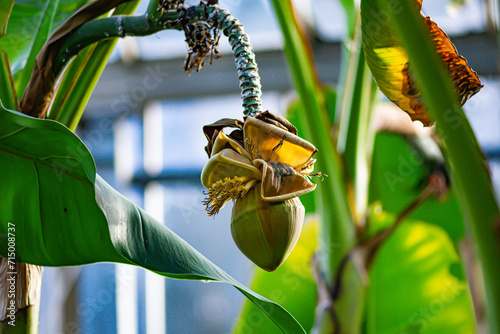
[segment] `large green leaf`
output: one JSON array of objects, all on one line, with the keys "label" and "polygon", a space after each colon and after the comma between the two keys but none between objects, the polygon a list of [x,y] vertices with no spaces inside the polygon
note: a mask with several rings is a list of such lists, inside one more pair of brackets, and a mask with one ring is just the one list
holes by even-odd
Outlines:
[{"label": "large green leaf", "polygon": [[[273,272],[268,272],[261,270],[257,270],[250,286],[253,290],[278,302],[294,315],[308,333],[313,328],[317,298],[316,285],[312,271],[311,259],[317,248],[317,235],[318,221],[312,220],[305,224],[298,242],[285,263],[277,270]],[[276,333],[276,328],[270,320],[262,316],[255,305],[246,300],[233,334],[268,333]]]},{"label": "large green leaf", "polygon": [[11,112],[0,106],[0,184],[0,255],[8,256],[8,237],[15,239],[15,258],[21,262],[48,266],[79,265],[102,261],[136,264],[170,278],[220,281],[233,285],[261,309],[284,333],[304,333],[299,323],[282,307],[262,297],[240,284],[167,228],[119,194],[96,174],[94,162],[87,148],[70,130],[55,121],[30,118],[16,112]]},{"label": "large green leaf", "polygon": [[[439,333],[469,334],[475,332],[475,319],[470,295],[460,263],[460,259],[449,237],[441,228],[427,223],[405,221],[381,248],[373,264],[370,275],[370,286],[367,299],[368,305],[368,333],[384,334],[403,333]],[[387,214],[381,212],[379,219],[387,219]]]},{"label": "large green leaf", "polygon": [[14,5],[8,22],[7,33],[0,41],[0,46],[7,54],[11,63],[12,71],[15,75],[17,93],[21,96],[30,77],[35,59],[46,40],[57,26],[58,26],[79,8],[90,0],[17,0]]},{"label": "large green leaf", "polygon": [[[412,67],[412,73],[421,90],[422,99],[430,116],[436,123],[436,132],[442,141],[444,153],[454,186],[465,213],[483,270],[485,287],[487,293],[486,312],[491,332],[500,333],[500,272],[497,267],[500,260],[500,241],[497,233],[500,210],[494,191],[490,174],[483,154],[468,120],[460,105],[465,100],[459,98],[449,73],[443,65],[442,58],[436,54],[436,44],[439,48],[441,43],[434,44],[428,36],[428,30],[420,13],[411,2],[404,0],[386,0],[364,1],[362,3],[378,5],[388,15],[387,19],[392,23],[391,27],[407,53]],[[462,76],[462,71],[454,71]]]},{"label": "large green leaf", "polygon": [[[436,167],[436,164],[412,149],[400,135],[386,132],[376,134],[370,185],[370,202],[381,201],[384,211],[399,214],[420,194],[432,168]],[[465,225],[462,210],[453,192],[450,192],[443,201],[433,198],[428,199],[410,214],[410,218],[417,219],[438,225],[447,231],[452,240],[456,244],[461,240],[465,233]]]}]

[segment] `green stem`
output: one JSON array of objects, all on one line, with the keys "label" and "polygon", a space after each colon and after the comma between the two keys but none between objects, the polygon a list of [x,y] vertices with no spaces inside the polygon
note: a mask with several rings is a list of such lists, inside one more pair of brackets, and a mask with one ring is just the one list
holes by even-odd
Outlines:
[{"label": "green stem", "polygon": [[339,128],[339,135],[337,141],[337,147],[340,152],[344,152],[346,145],[349,121],[351,111],[354,107],[353,106],[358,100],[355,94],[356,89],[361,85],[358,73],[360,71],[359,67],[360,61],[361,63],[362,50],[360,34],[361,28],[360,23],[359,10],[354,23],[356,27],[353,30],[353,34],[348,38],[346,42],[342,43],[342,64],[344,65],[341,69],[342,73],[340,81],[342,83],[338,89],[339,96],[341,96],[336,106],[336,116]]},{"label": "green stem", "polygon": [[84,48],[94,43],[104,40],[129,36],[146,36],[160,31],[165,28],[159,24],[151,25],[146,15],[141,16],[114,16],[91,21],[81,26],[62,43],[58,53],[54,59],[54,74],[56,78],[68,62]]},{"label": "green stem", "polygon": [[340,0],[340,2],[344,8],[344,10],[346,17],[346,25],[345,25],[348,31],[348,36],[352,37],[356,28],[356,24],[358,9],[356,9],[360,6],[358,5],[358,1],[352,0]]},{"label": "green stem", "polygon": [[6,309],[0,310],[0,318],[4,319],[0,324],[0,334],[36,334],[38,331],[38,321],[43,267],[35,265],[21,263],[8,258],[0,257],[0,276],[3,281],[0,287],[0,294],[6,304]]},{"label": "green stem", "polygon": [[300,97],[303,112],[301,118],[305,127],[305,136],[318,148],[317,165],[320,171],[328,175],[323,181],[318,183],[320,211],[322,216],[321,251],[320,266],[325,275],[328,282],[332,283],[339,265],[343,257],[354,246],[356,239],[344,183],[340,157],[335,149],[331,135],[332,126],[325,105],[309,45],[295,16],[293,6],[290,0],[272,0],[285,40],[285,52],[295,87]]},{"label": "green stem", "polygon": [[[151,15],[147,13],[141,16],[121,16],[104,18],[88,22],[80,27],[63,42],[54,60],[54,73],[56,77],[70,60],[74,56],[84,48],[93,43],[112,38],[130,36],[143,36],[150,35],[162,30],[171,29],[182,30],[183,26],[180,21],[175,21],[181,17],[182,12],[170,11],[163,13],[159,18],[151,19]],[[212,6],[207,7],[206,12],[204,6],[192,6],[187,11],[194,14],[189,22],[206,21],[208,17],[215,16],[219,27],[228,38],[233,50],[239,77],[245,115],[254,115],[262,111],[260,79],[254,53],[248,37],[244,32],[243,27],[227,10]]]},{"label": "green stem", "polygon": [[347,42],[350,51],[342,87],[343,90],[337,113],[340,118],[337,146],[338,151],[342,153],[346,169],[346,175],[351,185],[355,204],[354,215],[354,220],[358,228],[362,225],[366,214],[368,203],[368,187],[371,164],[371,155],[374,139],[374,133],[372,125],[372,109],[375,85],[365,60],[361,44],[360,12],[358,7],[355,18],[355,27],[352,39]]},{"label": "green stem", "polygon": [[19,104],[15,90],[15,87],[11,71],[10,63],[7,54],[0,49],[0,87],[3,87],[0,91],[0,100],[4,107],[8,109],[15,110],[19,110]]},{"label": "green stem", "polygon": [[14,325],[9,324],[10,320],[9,318],[2,322],[0,322],[0,334],[34,334],[38,333],[39,308],[40,304],[40,299],[36,304],[35,304],[20,310],[15,314],[15,319],[12,324]]},{"label": "green stem", "polygon": [[500,273],[497,266],[500,261],[500,211],[496,201],[490,177],[483,155],[468,121],[460,105],[458,98],[448,74],[441,60],[435,52],[435,47],[429,38],[429,34],[420,15],[416,10],[413,3],[402,0],[377,0],[381,10],[390,15],[390,20],[394,22],[394,29],[408,54],[414,74],[429,113],[436,123],[436,131],[442,140],[446,160],[450,169],[452,180],[462,201],[465,212],[472,230],[474,239],[482,266],[487,294],[487,314],[489,321],[491,333],[498,333],[500,329]]},{"label": "green stem", "polygon": [[160,9],[159,0],[150,0],[148,6],[146,13],[147,16],[150,21],[158,20],[161,18],[162,10]]}]

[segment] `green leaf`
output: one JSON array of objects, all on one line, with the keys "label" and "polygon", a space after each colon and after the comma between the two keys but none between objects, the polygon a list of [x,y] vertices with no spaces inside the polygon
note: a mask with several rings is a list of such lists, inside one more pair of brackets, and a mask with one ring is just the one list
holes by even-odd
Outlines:
[{"label": "green leaf", "polygon": [[[317,248],[317,237],[318,221],[312,220],[306,223],[297,244],[285,263],[280,268],[273,272],[268,272],[261,270],[257,270],[250,286],[252,290],[262,295],[277,301],[290,312],[294,315],[308,333],[313,328],[315,311],[317,300],[316,285],[311,268],[311,259]],[[271,321],[260,314],[256,306],[247,300],[244,305],[234,330],[234,334],[267,333],[272,333],[276,331],[275,326]]]},{"label": "green leaf", "polygon": [[14,4],[14,0],[5,0],[3,4],[0,8],[0,37],[4,36],[6,32],[7,26],[7,25],[12,8]]},{"label": "green leaf", "polygon": [[12,70],[15,76],[17,93],[21,96],[30,77],[35,59],[43,45],[54,29],[67,19],[74,12],[90,0],[18,0],[14,4],[7,27],[7,35],[0,39],[0,46],[7,54],[11,62]]},{"label": "green leaf", "polygon": [[[384,211],[398,214],[402,212],[408,204],[418,197],[431,170],[436,166],[434,162],[412,150],[406,141],[400,135],[386,132],[377,133],[373,154],[374,158],[372,168],[370,186],[370,202],[380,201]],[[450,192],[443,202],[433,198],[428,199],[412,212],[409,218],[417,219],[438,225],[446,231],[454,243],[458,245],[465,233],[465,224],[462,210],[454,193]]]},{"label": "green leaf", "polygon": [[[425,223],[405,221],[394,233],[381,248],[373,264],[370,274],[370,286],[367,299],[368,303],[368,333],[384,334],[403,333],[440,333],[469,334],[475,332],[475,317],[467,283],[456,275],[456,271],[462,272],[459,256],[447,234],[439,227]],[[384,212],[380,216],[387,216]]]},{"label": "green leaf", "polygon": [[[111,54],[118,40],[118,38],[108,40],[104,40],[88,47],[80,52],[76,56],[66,68],[54,94],[53,100],[48,118],[56,120],[74,131],[78,124],[89,99],[101,74],[104,69]],[[113,15],[129,15],[134,13],[141,0],[136,0],[124,4],[118,7],[113,13]]]},{"label": "green leaf", "polygon": [[220,281],[233,285],[253,302],[285,333],[304,333],[302,327],[287,311],[277,304],[262,297],[240,284],[167,228],[118,193],[96,174],[95,165],[90,153],[77,136],[64,126],[54,121],[30,118],[19,113],[10,111],[0,107],[0,175],[0,188],[4,192],[0,198],[0,255],[7,257],[10,238],[15,238],[15,258],[21,262],[49,266],[79,265],[102,261],[134,264],[171,278]]},{"label": "green leaf", "polygon": [[483,270],[485,287],[487,294],[486,312],[491,332],[500,332],[500,272],[497,267],[500,260],[500,239],[494,231],[498,231],[500,212],[484,156],[471,127],[460,105],[460,101],[454,88],[448,72],[442,61],[435,51],[436,45],[430,39],[423,18],[412,3],[401,0],[383,0],[364,2],[378,4],[382,10],[388,10],[388,19],[395,24],[391,26],[407,52],[415,79],[419,86],[429,114],[436,123],[436,131],[443,143],[444,154],[451,173],[451,178],[471,228],[473,238]]}]

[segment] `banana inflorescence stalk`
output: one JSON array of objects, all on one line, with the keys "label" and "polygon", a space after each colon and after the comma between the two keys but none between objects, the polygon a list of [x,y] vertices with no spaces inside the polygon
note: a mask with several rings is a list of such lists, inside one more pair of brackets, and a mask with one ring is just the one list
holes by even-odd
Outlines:
[{"label": "banana inflorescence stalk", "polygon": [[[158,15],[145,14],[140,16],[113,16],[89,21],[72,30],[68,30],[64,37],[59,36],[56,43],[52,46],[47,48],[53,56],[46,60],[51,64],[53,82],[47,84],[46,80],[37,80],[41,83],[33,85],[24,93],[32,96],[36,96],[39,101],[49,101],[54,89],[55,80],[72,58],[87,46],[99,41],[118,37],[133,36],[147,36],[168,29],[185,30],[187,25],[199,22],[211,22],[212,28],[223,32],[228,38],[233,50],[238,73],[245,115],[252,116],[262,112],[260,79],[254,53],[248,37],[243,30],[243,25],[226,10],[216,6],[201,4],[179,10],[167,10]],[[37,117],[46,114],[48,103],[34,103],[33,106],[43,105],[40,110],[30,110],[28,114]],[[51,47],[58,48],[55,53]]]}]

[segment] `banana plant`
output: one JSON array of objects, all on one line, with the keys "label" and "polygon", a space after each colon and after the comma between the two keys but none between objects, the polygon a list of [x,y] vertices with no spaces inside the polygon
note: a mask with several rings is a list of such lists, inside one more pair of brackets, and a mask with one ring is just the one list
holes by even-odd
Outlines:
[{"label": "banana plant", "polygon": [[[304,235],[287,263],[273,273],[256,271],[251,287],[266,296],[278,296],[309,333],[476,333],[479,321],[484,327],[484,319],[475,315],[471,294],[477,287],[478,274],[470,264],[470,254],[464,245],[472,241],[479,251],[478,258],[483,270],[489,332],[496,333],[499,327],[498,286],[500,271],[492,264],[499,261],[498,215],[499,211],[484,158],[461,106],[483,87],[477,75],[459,54],[445,33],[429,18],[420,13],[422,0],[381,0],[341,1],[347,16],[347,37],[343,44],[341,73],[334,100],[319,80],[307,35],[291,0],[272,0],[273,6],[285,39],[285,55],[297,96],[287,113],[304,137],[317,147],[318,170],[328,175],[327,180],[318,183],[314,205],[306,207],[317,236],[316,244],[311,245],[311,236]],[[256,324],[252,316],[256,311],[253,305],[246,303],[235,326],[235,333],[272,332],[272,324],[264,319]],[[427,126],[434,124],[430,131],[423,132],[411,124],[410,118]],[[376,94],[379,89],[394,105],[379,101]],[[475,299],[476,309],[485,301]]]},{"label": "banana plant", "polygon": [[[461,246],[464,239],[472,239],[478,250],[487,292],[487,318],[491,333],[500,329],[500,272],[495,267],[500,255],[498,232],[499,212],[485,162],[461,107],[482,85],[440,28],[420,14],[420,0],[342,0],[348,19],[348,36],[344,44],[342,75],[337,89],[323,86],[318,77],[307,35],[290,0],[271,0],[285,40],[285,54],[298,98],[288,111],[289,122],[277,116],[262,112],[257,64],[249,40],[238,21],[210,0],[187,8],[181,0],[151,0],[145,15],[133,16],[138,0],[91,1],[8,1],[0,10],[1,84],[0,133],[1,189],[9,189],[0,199],[0,253],[5,259],[4,276],[11,262],[26,274],[25,297],[14,301],[20,327],[9,326],[7,316],[1,324],[2,332],[36,332],[36,290],[41,266],[81,265],[103,261],[138,265],[169,278],[219,281],[233,285],[248,298],[234,327],[236,333],[443,333],[473,333],[477,328],[469,285],[472,281]],[[116,192],[96,174],[94,160],[74,132],[89,98],[118,37],[142,36],[166,29],[184,30],[189,49],[185,70],[200,69],[206,56],[217,57],[217,42],[222,31],[228,37],[234,52],[243,101],[244,121],[223,119],[206,127],[208,161],[201,180],[208,189],[207,210],[213,214],[231,199],[236,201],[232,222],[233,237],[242,251],[259,266],[250,289],[240,284],[148,214]],[[379,120],[377,89],[405,113],[427,125],[434,123],[439,144],[428,135],[421,135],[408,123],[403,127]],[[0,305],[8,309],[12,298],[7,297]],[[304,211],[307,219],[299,239]],[[296,198],[303,194],[304,209]],[[225,135],[227,126],[236,130]]]},{"label": "banana plant", "polygon": [[8,276],[0,286],[2,290],[2,333],[37,333],[37,310],[40,266],[82,265],[102,261],[137,265],[169,278],[224,282],[232,285],[250,299],[285,333],[303,333],[304,329],[291,314],[278,304],[261,296],[239,283],[159,222],[119,194],[96,174],[95,164],[89,151],[74,133],[89,97],[117,39],[127,35],[142,36],[166,29],[185,30],[190,48],[185,70],[200,69],[207,53],[217,52],[218,39],[223,30],[234,48],[241,85],[244,113],[250,115],[261,113],[259,76],[250,43],[240,24],[228,11],[215,6],[212,1],[186,8],[181,1],[151,1],[144,16],[132,16],[139,2],[134,0],[94,1],[33,1],[8,2],[0,11],[2,37],[0,43],[2,49],[1,76],[2,84],[0,114],[0,141],[1,169],[4,174],[0,186],[5,192],[0,201],[2,277]]}]

